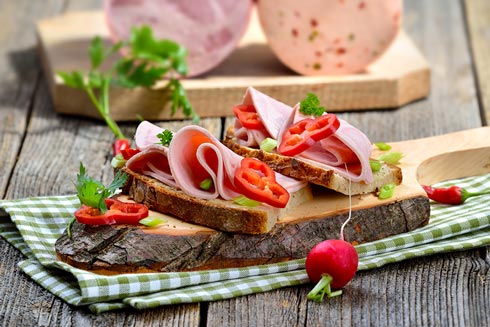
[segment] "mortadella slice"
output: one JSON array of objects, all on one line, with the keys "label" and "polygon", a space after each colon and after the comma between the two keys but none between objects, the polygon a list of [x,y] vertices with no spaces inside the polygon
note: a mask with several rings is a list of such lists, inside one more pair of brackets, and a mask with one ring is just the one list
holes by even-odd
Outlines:
[{"label": "mortadella slice", "polygon": [[195,76],[209,71],[220,63],[235,49],[246,30],[249,23],[253,1],[249,0],[160,0],[105,0],[104,7],[107,25],[114,41],[125,40],[129,38],[131,28],[135,26],[148,25],[152,27],[155,36],[162,39],[169,39],[178,43],[188,50],[187,62],[189,66],[188,76]]},{"label": "mortadella slice", "polygon": [[279,5],[277,0],[259,0],[258,5],[258,12],[261,25],[269,45],[278,58],[287,66],[298,73],[305,75],[338,75],[360,73],[369,65],[382,55],[395,39],[400,29],[402,12],[402,0],[372,0],[368,1],[358,0],[281,0]]}]

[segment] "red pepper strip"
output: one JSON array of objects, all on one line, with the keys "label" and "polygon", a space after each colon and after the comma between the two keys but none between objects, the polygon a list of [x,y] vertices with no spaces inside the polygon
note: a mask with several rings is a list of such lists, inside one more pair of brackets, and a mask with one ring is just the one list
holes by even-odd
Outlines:
[{"label": "red pepper strip", "polygon": [[340,122],[334,114],[326,114],[314,119],[308,118],[299,121],[287,129],[283,136],[280,144],[278,148],[279,153],[288,156],[294,156],[304,151],[310,147],[316,142],[329,137],[335,133],[340,126]]},{"label": "red pepper strip", "polygon": [[233,109],[234,113],[237,118],[245,128],[257,130],[263,129],[265,128],[253,105],[236,105]]},{"label": "red pepper strip", "polygon": [[140,150],[139,149],[129,148],[124,148],[126,149],[122,149],[121,152],[122,155],[125,160],[128,160],[136,154],[140,152]]},{"label": "red pepper strip", "polygon": [[79,223],[91,225],[108,225],[117,223],[124,224],[138,224],[141,219],[148,216],[148,208],[144,205],[137,203],[130,203],[124,202],[114,199],[105,199],[105,200],[108,209],[103,215],[99,209],[90,207],[83,205],[74,213],[75,217]]},{"label": "red pepper strip", "polygon": [[253,158],[244,158],[241,162],[241,166],[236,170],[234,179],[235,185],[240,191],[242,194],[253,200],[269,204],[274,207],[284,208],[287,204],[290,196],[288,192],[284,187],[277,183],[274,171],[265,163]]},{"label": "red pepper strip", "polygon": [[470,192],[463,188],[457,186],[453,186],[444,188],[436,188],[422,185],[422,186],[430,199],[443,204],[447,204],[456,205],[464,203],[468,198],[481,195],[490,194],[490,191],[486,192]]},{"label": "red pepper strip", "polygon": [[113,156],[115,156],[120,153],[121,153],[121,151],[125,149],[130,148],[130,144],[129,140],[125,139],[117,139],[113,144]]}]

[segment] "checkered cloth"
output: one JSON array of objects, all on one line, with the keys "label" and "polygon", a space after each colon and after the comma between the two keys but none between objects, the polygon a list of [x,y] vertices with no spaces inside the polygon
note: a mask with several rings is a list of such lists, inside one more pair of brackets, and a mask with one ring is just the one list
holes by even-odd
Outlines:
[{"label": "checkered cloth", "polygon": [[[0,201],[0,207],[9,215],[0,213],[0,235],[22,252],[26,259],[18,264],[22,270],[40,285],[70,304],[77,306],[88,306],[90,310],[97,313],[129,306],[140,309],[150,308],[170,304],[220,300],[307,283],[308,279],[304,267],[304,259],[275,264],[240,268],[189,272],[132,274],[124,274],[113,276],[103,276],[75,268],[56,259],[54,244],[66,228],[80,202],[75,195],[66,196],[41,197],[7,201]],[[359,270],[365,270],[408,259],[438,253],[461,250],[490,245],[490,211],[488,205],[490,195],[485,195],[468,199],[464,205],[456,206],[449,206],[432,203],[430,223],[426,226],[411,232],[356,246],[359,256]],[[466,188],[470,191],[479,192],[490,189],[490,174],[482,176],[441,183],[437,186],[459,185]]]}]

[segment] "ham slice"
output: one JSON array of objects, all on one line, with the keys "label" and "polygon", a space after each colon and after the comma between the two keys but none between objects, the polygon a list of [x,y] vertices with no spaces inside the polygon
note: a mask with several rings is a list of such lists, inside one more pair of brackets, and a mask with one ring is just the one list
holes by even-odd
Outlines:
[{"label": "ham slice", "polygon": [[[210,132],[203,128],[195,125],[190,125],[182,128],[175,134],[169,147],[170,167],[178,186],[186,193],[192,196],[203,199],[214,199],[220,196],[226,200],[231,200],[240,194],[233,185],[234,172],[240,165],[242,157],[236,154],[220,143]],[[199,187],[200,183],[207,178],[211,178],[213,182],[213,187],[209,190],[204,190]]]},{"label": "ham slice", "polygon": [[[235,171],[240,165],[242,157],[232,151],[223,144],[207,130],[196,125],[185,126],[175,133],[169,147],[162,146],[154,143],[158,142],[157,134],[161,133],[163,129],[147,121],[143,121],[136,130],[135,139],[137,146],[142,151],[127,161],[126,167],[134,171],[154,178],[164,183],[178,188],[187,194],[202,199],[212,200],[219,197],[229,201],[241,195],[234,185],[234,177]],[[276,179],[288,192],[293,193],[306,186],[307,182],[299,181],[276,173]],[[208,190],[201,189],[200,184],[205,178],[211,178],[213,186]]]},{"label": "ham slice", "polygon": [[169,164],[168,155],[168,148],[157,144],[152,144],[147,146],[140,152],[131,157],[126,163],[126,167],[137,173],[151,177],[156,179],[167,185],[175,187],[178,185],[172,175]]},{"label": "ham slice", "polygon": [[335,0],[306,0],[302,1],[292,0],[281,0],[279,6],[277,0],[261,0],[257,2],[260,22],[269,45],[278,58],[287,66],[300,74],[307,75],[337,75],[361,73],[387,50],[397,35],[400,29],[403,5],[401,0],[373,0],[369,1]]},{"label": "ham slice", "polygon": [[[340,118],[340,126],[334,135],[314,144],[311,148],[295,156],[323,169],[332,170],[354,182],[362,182],[369,183],[373,181],[373,176],[369,161],[372,148],[371,142],[364,133]],[[253,104],[267,131],[249,130],[242,126],[238,119],[235,119],[235,136],[240,146],[257,147],[265,137],[275,138],[280,143],[284,133],[292,124],[309,117],[299,113],[300,105],[297,104],[292,108],[260,92],[249,86],[241,104]]]},{"label": "ham slice", "polygon": [[366,135],[359,130],[348,123],[344,120],[340,119],[340,126],[334,135],[319,142],[310,148],[298,155],[298,157],[315,165],[327,169],[332,169],[353,182],[360,182],[371,183],[373,180],[373,176],[369,161],[371,156],[372,144]]},{"label": "ham slice", "polygon": [[235,49],[246,30],[250,20],[253,1],[249,0],[149,0],[105,0],[104,7],[106,22],[112,37],[116,41],[129,39],[131,28],[135,26],[148,25],[152,27],[155,36],[162,39],[170,39],[180,44],[188,50],[187,62],[189,67],[188,76],[195,76],[209,71],[220,63]]},{"label": "ham slice", "polygon": [[160,143],[160,139],[156,136],[164,130],[162,128],[147,121],[142,121],[138,126],[136,130],[134,138],[136,146],[141,150],[151,145],[155,144]]},{"label": "ham slice", "polygon": [[269,137],[277,139],[283,126],[293,111],[291,107],[251,87],[248,87],[241,104],[246,105],[253,105],[258,115],[264,124],[265,130],[252,130],[244,128],[238,119],[235,119],[235,123],[234,127],[235,131],[235,135],[240,145],[251,147],[258,146],[265,138]]}]

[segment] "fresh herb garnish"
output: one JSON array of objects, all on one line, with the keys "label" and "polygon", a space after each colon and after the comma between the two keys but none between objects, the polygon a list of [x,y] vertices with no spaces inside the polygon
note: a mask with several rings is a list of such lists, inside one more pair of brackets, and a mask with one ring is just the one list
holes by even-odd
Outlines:
[{"label": "fresh herb garnish", "polygon": [[[154,38],[152,30],[149,26],[143,26],[139,28],[132,28],[129,41],[119,41],[108,49],[104,47],[101,37],[97,36],[93,39],[88,50],[91,63],[91,69],[86,77],[81,71],[63,72],[57,72],[67,86],[84,90],[116,137],[121,139],[125,138],[123,134],[115,122],[110,116],[109,97],[109,90],[111,84],[128,88],[143,87],[154,87],[156,83],[168,76],[168,81],[165,89],[169,94],[169,98],[172,102],[171,111],[172,116],[179,107],[187,117],[192,117],[194,123],[200,120],[187,98],[186,93],[180,81],[177,77],[186,75],[188,70],[186,59],[187,51],[181,45],[169,40],[158,40]],[[127,50],[128,55],[118,59],[109,71],[104,72],[99,69],[104,61],[123,48]]]},{"label": "fresh herb garnish", "polygon": [[173,133],[169,130],[166,129],[162,132],[158,134],[157,135],[157,136],[160,140],[160,144],[164,146],[169,146],[170,143],[173,137]]},{"label": "fresh herb garnish", "polygon": [[99,209],[103,214],[107,209],[105,199],[115,194],[117,190],[121,188],[126,182],[128,178],[128,175],[119,171],[115,175],[114,180],[106,187],[100,182],[86,175],[86,170],[82,163],[80,163],[80,170],[78,175],[77,173],[77,184],[76,182],[77,195],[81,203],[90,207]]},{"label": "fresh herb garnish", "polygon": [[320,106],[320,101],[316,95],[312,93],[308,93],[306,98],[301,101],[300,103],[300,107],[299,111],[303,114],[305,115],[320,116],[325,112],[325,108],[322,106]]}]

